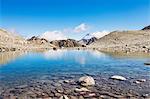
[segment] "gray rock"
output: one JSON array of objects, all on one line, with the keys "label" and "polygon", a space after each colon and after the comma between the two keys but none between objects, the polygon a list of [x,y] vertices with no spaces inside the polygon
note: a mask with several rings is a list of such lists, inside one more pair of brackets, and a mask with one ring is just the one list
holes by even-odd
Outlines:
[{"label": "gray rock", "polygon": [[139,79],[137,80],[133,83],[139,84],[147,81],[145,80],[147,79]]},{"label": "gray rock", "polygon": [[125,77],[117,75],[113,75],[115,76],[110,77],[111,79],[124,81],[127,80]]},{"label": "gray rock", "polygon": [[147,62],[148,63],[144,63],[144,65],[150,65],[150,61],[149,63]]},{"label": "gray rock", "polygon": [[71,81],[69,80],[64,80],[64,83],[69,83]]},{"label": "gray rock", "polygon": [[136,81],[145,82],[146,82],[146,79],[139,79]]},{"label": "gray rock", "polygon": [[141,96],[147,99],[149,99],[150,98],[149,94],[144,94]]}]

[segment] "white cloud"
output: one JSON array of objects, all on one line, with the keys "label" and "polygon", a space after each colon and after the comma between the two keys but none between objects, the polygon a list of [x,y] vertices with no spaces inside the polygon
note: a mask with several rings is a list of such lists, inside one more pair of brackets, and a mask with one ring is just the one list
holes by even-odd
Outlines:
[{"label": "white cloud", "polygon": [[63,40],[68,38],[62,33],[64,32],[58,31],[48,31],[44,33],[39,37],[44,38],[50,41],[55,40]]},{"label": "white cloud", "polygon": [[44,38],[50,41],[57,40],[63,40],[68,39],[69,34],[70,35],[74,35],[70,33],[78,33],[87,31],[88,27],[85,23],[83,23],[73,28],[67,28],[62,30],[48,31],[47,31],[38,37],[43,38]]},{"label": "white cloud", "polygon": [[86,31],[88,28],[88,26],[84,23],[83,23],[79,25],[74,28],[74,32],[76,32],[77,33]]},{"label": "white cloud", "polygon": [[98,31],[91,34],[91,35],[97,38],[100,38],[110,33],[111,32],[105,30],[103,31],[99,32],[101,31]]}]

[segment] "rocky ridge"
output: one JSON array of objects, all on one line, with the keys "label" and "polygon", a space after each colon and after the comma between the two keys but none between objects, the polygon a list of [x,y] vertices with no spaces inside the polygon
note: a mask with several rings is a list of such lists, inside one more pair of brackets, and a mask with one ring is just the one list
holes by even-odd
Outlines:
[{"label": "rocky ridge", "polygon": [[82,38],[82,39],[78,41],[79,43],[85,45],[89,45],[94,42],[98,40],[97,38],[89,34],[88,34],[86,35]]},{"label": "rocky ridge", "polygon": [[66,39],[68,40],[56,40],[49,42],[52,44],[60,48],[65,47],[83,47],[83,45],[79,43],[75,40],[71,39]]},{"label": "rocky ridge", "polygon": [[132,52],[150,52],[150,31],[142,30],[138,30],[140,31],[116,31],[112,32],[109,34],[99,39],[95,42],[88,46],[90,48],[95,48],[100,50],[111,51],[115,51]]},{"label": "rocky ridge", "polygon": [[27,41],[23,38],[22,37],[15,34],[7,31],[3,29],[0,29],[0,51],[10,51],[8,50],[15,51],[17,49],[23,49],[21,48],[27,44]]},{"label": "rocky ridge", "polygon": [[150,30],[150,25],[145,27],[141,30]]},{"label": "rocky ridge", "polygon": [[30,39],[27,40],[20,36],[14,33],[12,33],[3,29],[0,29],[0,52],[10,51],[23,50],[28,50],[43,49],[51,49],[56,46],[54,46],[54,45],[46,43],[48,41],[44,39],[37,39],[37,42],[35,39],[37,38],[33,37],[34,38]]},{"label": "rocky ridge", "polygon": [[47,40],[43,38],[39,38],[39,37],[34,36],[29,39],[26,40],[31,44],[33,44],[38,47],[43,46],[44,47],[45,46],[47,48],[56,48],[58,47],[52,44]]}]

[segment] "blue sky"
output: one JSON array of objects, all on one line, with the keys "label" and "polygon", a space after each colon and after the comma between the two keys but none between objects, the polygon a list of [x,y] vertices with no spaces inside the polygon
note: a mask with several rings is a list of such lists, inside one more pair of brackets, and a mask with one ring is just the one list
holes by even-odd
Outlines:
[{"label": "blue sky", "polygon": [[[61,31],[61,33],[67,37],[80,39],[78,38],[80,38],[86,34],[89,33],[106,30],[106,31],[121,30],[135,30],[143,28],[145,26],[150,24],[150,0],[0,0],[0,27],[5,29],[17,31],[19,34],[24,36],[39,35],[47,31]],[[79,28],[81,24],[83,26],[81,30],[82,31],[76,32],[74,30],[75,28],[79,26]]]}]

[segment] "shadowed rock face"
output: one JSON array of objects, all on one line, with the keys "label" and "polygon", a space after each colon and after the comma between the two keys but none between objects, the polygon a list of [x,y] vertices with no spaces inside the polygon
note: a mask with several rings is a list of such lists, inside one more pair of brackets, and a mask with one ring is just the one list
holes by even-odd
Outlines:
[{"label": "shadowed rock face", "polygon": [[48,40],[47,40],[43,38],[39,38],[35,36],[34,36],[29,39],[26,40],[33,43],[40,44],[49,43]]},{"label": "shadowed rock face", "polygon": [[93,37],[89,39],[82,39],[78,41],[78,42],[82,44],[89,45],[94,42],[98,40],[96,37]]},{"label": "shadowed rock face", "polygon": [[79,43],[85,45],[89,45],[94,42],[97,41],[97,38],[90,34],[86,34],[82,39],[78,41]]},{"label": "shadowed rock face", "polygon": [[58,47],[82,47],[82,45],[75,40],[71,39],[66,39],[68,40],[59,40],[51,41],[50,43]]},{"label": "shadowed rock face", "polygon": [[150,25],[145,27],[141,30],[150,30]]},{"label": "shadowed rock face", "polygon": [[39,38],[34,36],[33,37],[27,40],[28,41],[32,43],[40,45],[45,44],[47,44],[54,47],[79,47],[83,45],[80,44],[76,41],[72,39],[62,40],[57,40],[49,42],[49,41],[43,38]]},{"label": "shadowed rock face", "polygon": [[43,38],[39,38],[39,37],[34,36],[29,39],[26,40],[29,42],[29,43],[35,45],[33,46],[41,47],[41,45],[44,49],[44,47],[47,48],[56,48],[56,46],[52,44],[47,40]]}]

